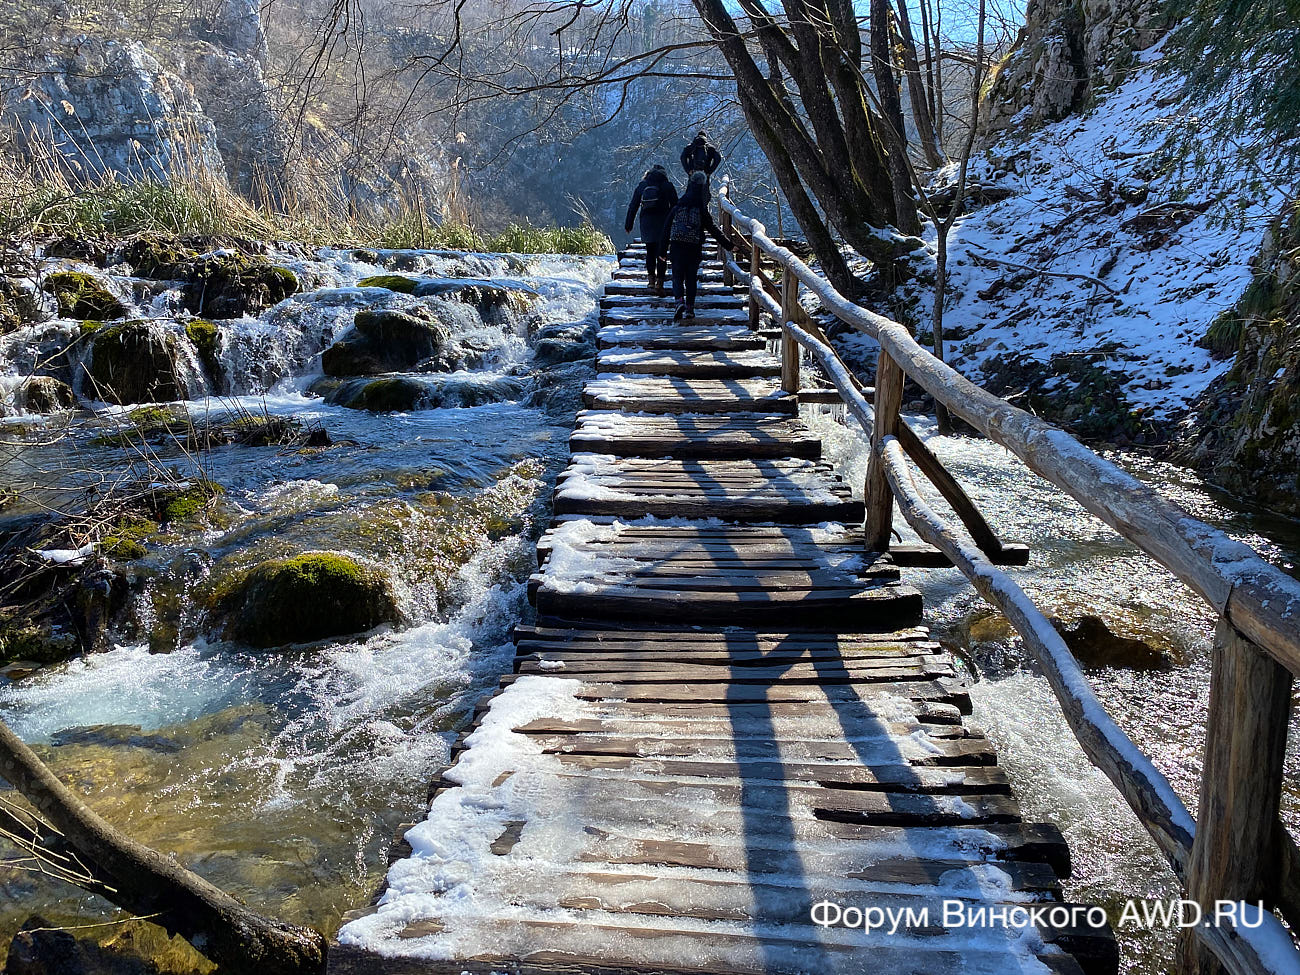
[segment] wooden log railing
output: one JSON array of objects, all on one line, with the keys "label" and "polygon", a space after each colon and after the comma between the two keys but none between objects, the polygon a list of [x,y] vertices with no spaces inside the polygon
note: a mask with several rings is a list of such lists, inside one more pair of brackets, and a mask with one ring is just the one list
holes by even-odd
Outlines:
[{"label": "wooden log railing", "polygon": [[[756,328],[766,313],[781,330],[782,389],[797,392],[801,348],[818,364],[871,441],[866,490],[865,544],[875,552],[891,549],[894,504],[919,536],[942,553],[1009,620],[1039,663],[1082,749],[1128,802],[1183,883],[1186,897],[1199,903],[1211,922],[1180,933],[1179,972],[1200,975],[1299,975],[1300,955],[1276,911],[1300,931],[1300,851],[1279,817],[1293,675],[1300,674],[1300,582],[1079,443],[1069,435],[976,386],[926,351],[901,324],[851,302],[732,203],[725,179],[719,192],[720,224],[749,268],[721,253],[727,282],[747,285],[750,321]],[[1176,576],[1209,605],[1217,618],[1204,763],[1195,821],[1165,777],[1105,711],[1059,633],[999,564],[1002,545],[962,488],[901,418],[903,386],[910,379],[955,415],[1017,456],[1034,472],[1057,486]],[[818,298],[823,311],[880,343],[875,391],[863,389],[797,299],[801,286]],[[909,459],[935,486],[961,520],[973,545],[929,506],[915,483]],[[780,271],[780,288],[764,268],[765,263]]]}]

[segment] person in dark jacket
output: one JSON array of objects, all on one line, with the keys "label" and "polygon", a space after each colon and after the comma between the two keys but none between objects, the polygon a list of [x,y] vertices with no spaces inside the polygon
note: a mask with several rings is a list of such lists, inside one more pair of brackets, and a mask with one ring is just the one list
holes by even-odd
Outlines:
[{"label": "person in dark jacket", "polygon": [[721,163],[721,156],[717,148],[710,143],[706,132],[701,130],[692,142],[685,147],[681,154],[681,164],[688,176],[695,172],[702,172],[709,176],[713,174]]},{"label": "person in dark jacket", "polygon": [[673,293],[678,305],[673,320],[680,320],[684,317],[693,317],[699,270],[702,259],[706,232],[711,233],[726,250],[734,249],[732,243],[721,235],[708,212],[709,199],[708,176],[702,171],[696,171],[691,175],[682,198],[669,214],[666,224],[669,252],[672,267]]},{"label": "person in dark jacket", "polygon": [[638,210],[640,211],[640,236],[646,248],[646,264],[650,290],[660,297],[664,292],[664,281],[667,270],[667,252],[663,242],[666,217],[680,198],[663,165],[654,165],[636,188],[626,216],[625,231],[631,233]]}]

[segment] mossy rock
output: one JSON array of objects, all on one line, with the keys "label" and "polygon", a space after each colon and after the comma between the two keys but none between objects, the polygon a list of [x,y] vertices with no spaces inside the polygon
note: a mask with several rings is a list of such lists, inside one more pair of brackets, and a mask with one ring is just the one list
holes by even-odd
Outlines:
[{"label": "mossy rock", "polygon": [[121,250],[121,256],[135,271],[138,276],[160,279],[178,279],[184,277],[186,264],[198,256],[197,252],[174,239],[162,236],[142,236],[129,241]]},{"label": "mossy rock", "polygon": [[447,340],[448,334],[444,326],[428,317],[392,310],[368,310],[357,313],[354,320],[355,333],[326,349],[322,356],[322,371],[329,376],[350,376],[373,375],[409,369],[436,354]]},{"label": "mossy rock", "polygon": [[48,414],[76,407],[76,396],[68,384],[56,378],[48,376],[31,376],[18,388],[22,408],[31,413]]},{"label": "mossy rock", "polygon": [[492,284],[464,284],[434,281],[421,283],[416,289],[415,294],[420,297],[439,297],[460,302],[474,307],[485,322],[503,325],[512,316],[524,313],[536,302],[536,296],[527,292]]},{"label": "mossy rock", "polygon": [[88,373],[93,386],[89,393],[108,402],[120,404],[164,402],[185,398],[187,392],[179,378],[179,360],[176,337],[144,321],[137,320],[117,325],[103,327],[93,331]]},{"label": "mossy rock", "polygon": [[367,383],[344,405],[349,408],[368,410],[374,412],[404,412],[419,409],[430,400],[428,386],[416,379],[401,376],[378,379]]},{"label": "mossy rock", "polygon": [[380,274],[361,279],[357,283],[357,287],[374,287],[386,289],[395,292],[409,294],[414,294],[419,283],[416,279],[402,275],[392,274]]},{"label": "mossy rock", "polygon": [[204,479],[183,487],[160,489],[153,492],[148,499],[151,512],[158,522],[165,524],[195,520],[206,511],[225,490],[218,484]]},{"label": "mossy rock", "polygon": [[110,530],[100,538],[99,552],[107,557],[120,561],[134,561],[145,557],[147,551],[144,541],[158,529],[159,525],[149,519],[136,515],[127,515],[118,518]]},{"label": "mossy rock", "polygon": [[206,596],[211,617],[221,635],[261,649],[310,642],[364,632],[398,619],[398,608],[384,575],[352,558],[336,553],[314,552],[283,559],[269,560],[218,585]]},{"label": "mossy rock", "polygon": [[185,334],[195,348],[201,363],[212,385],[214,392],[220,394],[226,392],[226,371],[220,357],[220,331],[214,323],[203,319],[193,319],[185,324]]},{"label": "mossy rock", "polygon": [[121,319],[127,314],[127,308],[94,275],[79,271],[61,271],[46,275],[42,282],[42,288],[55,296],[61,317],[105,321]]},{"label": "mossy rock", "polygon": [[233,253],[211,255],[192,259],[177,268],[179,278],[186,282],[182,290],[182,299],[187,309],[203,318],[225,319],[257,314],[278,303],[299,290],[299,282],[291,270],[274,264],[263,258]]},{"label": "mossy rock", "polygon": [[1083,666],[1090,668],[1113,667],[1141,670],[1169,670],[1172,663],[1167,656],[1144,641],[1117,635],[1097,616],[1084,614],[1070,626],[1058,619],[1051,620],[1073,654]]},{"label": "mossy rock", "polygon": [[58,632],[47,626],[36,624],[20,619],[0,619],[0,663],[8,663],[16,661],[29,661],[39,664],[50,664],[63,661],[77,655],[81,648],[74,635]]}]

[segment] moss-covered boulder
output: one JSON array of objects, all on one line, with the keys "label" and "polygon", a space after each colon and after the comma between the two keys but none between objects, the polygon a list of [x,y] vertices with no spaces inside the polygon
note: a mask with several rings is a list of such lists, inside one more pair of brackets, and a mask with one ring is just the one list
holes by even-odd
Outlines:
[{"label": "moss-covered boulder", "polygon": [[408,369],[435,355],[447,340],[448,334],[444,326],[417,308],[413,313],[390,310],[372,310],[360,312],[354,317],[354,331],[322,353],[322,371],[329,376],[374,375]]},{"label": "moss-covered boulder", "polygon": [[118,404],[164,402],[185,398],[186,390],[180,377],[177,341],[175,336],[146,321],[135,320],[118,325],[106,326],[94,330],[91,337],[92,345],[87,368],[90,388],[82,391],[107,402]]},{"label": "moss-covered boulder", "polygon": [[106,321],[121,319],[127,314],[127,309],[122,303],[103,283],[90,273],[79,271],[61,271],[46,275],[41,283],[44,290],[54,295],[57,302],[60,316],[67,318]]},{"label": "moss-covered boulder", "polygon": [[147,500],[152,515],[159,523],[166,524],[195,520],[205,513],[212,504],[224,491],[219,484],[206,480],[199,480],[171,487],[160,488],[152,492]]},{"label": "moss-covered boulder", "polygon": [[299,283],[294,273],[263,258],[236,253],[225,253],[199,257],[183,263],[180,276],[186,283],[182,289],[182,300],[189,310],[204,318],[233,318],[248,314],[256,314],[278,303],[298,291]]},{"label": "moss-covered boulder", "polygon": [[1120,636],[1111,631],[1104,621],[1095,615],[1085,614],[1070,624],[1056,618],[1051,621],[1082,666],[1091,668],[1112,667],[1143,670],[1168,670],[1172,663],[1167,656],[1143,640]]},{"label": "moss-covered boulder", "polygon": [[247,571],[238,573],[212,589],[207,596],[210,618],[220,635],[261,649],[310,642],[364,632],[398,619],[398,608],[384,575],[352,558],[338,553],[312,552],[289,558],[266,561]]},{"label": "moss-covered boulder", "polygon": [[376,287],[400,293],[414,294],[419,283],[416,279],[404,275],[392,274],[381,274],[360,279],[357,283],[357,287]]},{"label": "moss-covered boulder", "polygon": [[129,240],[120,251],[121,258],[132,267],[138,276],[161,279],[178,279],[184,276],[184,265],[198,256],[197,252],[173,238],[156,235],[146,235]]},{"label": "moss-covered boulder", "polygon": [[421,408],[430,401],[430,391],[426,383],[409,377],[396,376],[376,379],[361,386],[343,405],[353,409],[361,409],[376,412],[405,412]]},{"label": "moss-covered boulder", "polygon": [[76,404],[75,394],[68,384],[56,378],[48,376],[31,376],[18,389],[19,402],[23,409],[30,413],[46,414],[73,408]]}]

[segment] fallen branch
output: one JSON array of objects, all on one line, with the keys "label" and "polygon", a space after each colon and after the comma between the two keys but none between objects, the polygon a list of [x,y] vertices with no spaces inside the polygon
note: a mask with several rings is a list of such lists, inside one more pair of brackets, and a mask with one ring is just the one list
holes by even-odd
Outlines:
[{"label": "fallen branch", "polygon": [[2,825],[23,851],[61,867],[49,873],[100,895],[135,915],[149,915],[171,934],[179,934],[223,970],[253,972],[263,975],[306,975],[325,971],[326,939],[315,930],[264,917],[162,853],[138,843],[105,821],[65,784],[4,723],[0,721],[0,774],[33,804],[40,816],[25,815],[6,804]]},{"label": "fallen branch", "polygon": [[1120,297],[1123,293],[1100,279],[1090,275],[1078,272],[1053,271],[1022,264],[971,251],[969,256],[978,263],[986,265],[994,264],[1025,271],[1042,276],[1081,280],[1091,283],[1106,290],[1116,297]]}]

